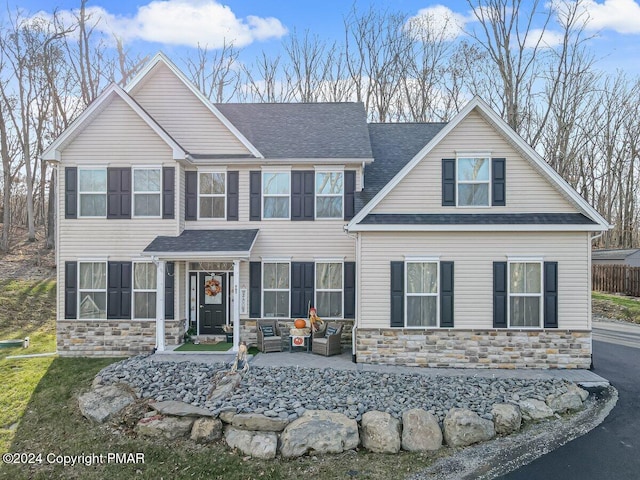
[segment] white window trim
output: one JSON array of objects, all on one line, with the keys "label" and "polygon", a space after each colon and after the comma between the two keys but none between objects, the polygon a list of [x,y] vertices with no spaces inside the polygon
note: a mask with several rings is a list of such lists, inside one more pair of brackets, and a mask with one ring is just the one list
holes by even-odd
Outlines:
[{"label": "white window trim", "polygon": [[[198,199],[197,204],[197,216],[198,220],[227,220],[227,206],[228,198],[227,200],[228,188],[228,176],[226,168],[213,170],[209,169],[204,170],[202,169],[197,169],[197,195]],[[225,194],[201,194],[200,189],[200,175],[203,174],[224,174],[224,184]],[[202,217],[200,210],[200,201],[201,197],[208,198],[224,198],[224,216],[220,217]]]},{"label": "white window trim", "polygon": [[[316,168],[314,175],[314,206],[315,214],[314,216],[316,220],[344,220],[345,196],[345,186],[344,167],[342,170],[338,169],[322,169]],[[334,173],[338,173],[342,174],[343,182],[342,189],[342,193],[338,194],[321,194],[317,192],[317,176],[320,174],[332,174]],[[329,217],[319,216],[317,205],[318,198],[330,198],[333,197],[339,197],[341,200],[341,211],[339,216],[333,217]]]},{"label": "white window trim", "polygon": [[[544,304],[544,263],[542,259],[536,258],[522,258],[514,257],[508,259],[507,266],[507,328],[522,330],[539,330],[543,328]],[[540,293],[522,293],[512,294],[511,289],[511,265],[518,263],[534,263],[540,265]],[[539,297],[539,315],[538,326],[511,326],[511,297]]]},{"label": "white window trim", "polygon": [[[77,274],[76,285],[77,297],[76,314],[77,320],[81,320],[83,321],[87,320],[91,321],[96,320],[101,320],[103,321],[108,319],[108,262],[102,259],[96,260],[86,259],[86,260],[77,260]],[[84,263],[94,264],[95,263],[101,263],[105,265],[105,285],[104,289],[80,289],[81,270],[80,265]],[[89,292],[96,293],[105,292],[105,318],[81,318],[80,309],[82,298],[81,292]]]},{"label": "white window trim", "polygon": [[[155,320],[157,317],[150,318],[137,318],[135,315],[135,293],[154,293],[158,294],[157,289],[157,268],[152,262],[140,260],[141,261],[132,261],[132,274],[131,285],[132,289],[131,308],[131,316],[132,320]],[[155,271],[156,277],[156,289],[135,289],[135,268],[137,264],[152,264]]]},{"label": "white window trim", "polygon": [[[487,208],[491,207],[492,189],[492,165],[491,156],[484,153],[471,155],[469,154],[464,154],[457,153],[456,160],[456,186],[455,190],[456,202],[456,207],[467,209],[472,209]],[[483,159],[488,161],[488,181],[476,181],[460,180],[459,177],[460,169],[459,164],[461,159]],[[459,205],[459,185],[476,185],[478,184],[487,184],[488,186],[487,205]]]},{"label": "white window trim", "polygon": [[[261,318],[277,319],[284,318],[291,318],[291,261],[288,259],[263,259],[261,266]],[[265,292],[283,292],[286,290],[288,294],[287,307],[288,305],[288,316],[282,317],[265,317],[264,300],[264,296]],[[265,288],[265,267],[264,269],[265,264],[288,264],[288,289],[269,289]]]},{"label": "white window trim", "polygon": [[[409,257],[405,260],[404,273],[404,328],[409,329],[421,329],[419,330],[440,328],[440,296],[441,292],[440,277],[441,271],[439,258],[419,257]],[[408,263],[436,263],[437,293],[409,293],[407,288],[408,284]],[[436,324],[433,326],[410,326],[407,324],[408,310],[408,297],[436,297]]]},{"label": "white window trim", "polygon": [[[143,166],[133,167],[131,172],[132,194],[133,203],[132,208],[132,218],[148,218],[153,219],[162,218],[162,202],[163,180],[163,171],[162,166],[153,165],[155,166]],[[160,175],[159,191],[136,191],[135,184],[135,170],[158,170]],[[136,194],[147,194],[145,195],[153,194],[158,196],[159,200],[159,215],[135,215],[135,210]]]},{"label": "white window trim", "polygon": [[[95,218],[107,218],[108,208],[108,200],[107,196],[108,188],[108,171],[106,167],[91,166],[93,167],[78,167],[77,189],[78,193],[77,206],[77,217],[90,219]],[[92,191],[82,192],[80,189],[80,172],[84,170],[99,171],[104,171],[106,180],[105,188],[104,192],[98,192]],[[100,194],[104,194],[105,198],[105,214],[97,216],[86,216],[81,214],[82,210],[81,205],[82,194],[93,194],[95,195]]]},{"label": "white window trim", "polygon": [[[261,174],[261,219],[266,221],[291,220],[291,171],[290,166],[286,168],[278,168],[262,169]],[[282,174],[284,173],[288,174],[289,180],[289,194],[265,194],[265,182],[264,177],[268,174]],[[265,197],[276,198],[282,198],[286,197],[288,200],[288,217],[265,217],[264,213]]]},{"label": "white window trim", "polygon": [[[318,299],[317,295],[319,291],[331,293],[341,292],[341,315],[338,317],[321,317],[327,320],[339,320],[344,318],[344,281],[345,283],[344,274],[344,259],[338,259],[332,260],[330,259],[325,259],[321,260],[316,260],[314,264],[314,305],[317,310],[318,303]],[[338,289],[319,289],[317,285],[317,264],[340,264],[341,280],[342,288]]]}]

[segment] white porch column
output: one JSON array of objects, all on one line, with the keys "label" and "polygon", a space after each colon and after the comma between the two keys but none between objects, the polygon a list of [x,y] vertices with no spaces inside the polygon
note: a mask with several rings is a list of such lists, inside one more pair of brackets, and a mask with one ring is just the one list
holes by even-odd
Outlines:
[{"label": "white porch column", "polygon": [[234,274],[233,276],[234,280],[233,284],[234,300],[232,316],[233,314],[233,346],[232,351],[238,352],[238,350],[240,339],[240,297],[239,299],[240,291],[240,260],[234,260]]},{"label": "white porch column", "polygon": [[156,260],[154,262],[157,268],[156,309],[156,351],[161,352],[165,350],[165,297],[164,299],[165,291],[165,262]]}]

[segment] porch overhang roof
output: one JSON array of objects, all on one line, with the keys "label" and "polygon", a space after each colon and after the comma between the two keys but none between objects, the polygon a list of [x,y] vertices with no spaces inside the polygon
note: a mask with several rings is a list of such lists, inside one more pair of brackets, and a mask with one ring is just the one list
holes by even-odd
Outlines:
[{"label": "porch overhang roof", "polygon": [[142,251],[143,255],[166,260],[215,259],[248,259],[259,232],[259,229],[230,229],[226,230],[214,229],[212,230],[185,230],[178,236],[158,236]]}]

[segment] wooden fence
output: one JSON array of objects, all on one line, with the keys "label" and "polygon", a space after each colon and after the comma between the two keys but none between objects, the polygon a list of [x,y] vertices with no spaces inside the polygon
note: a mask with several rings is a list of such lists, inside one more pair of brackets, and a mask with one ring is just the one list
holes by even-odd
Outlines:
[{"label": "wooden fence", "polygon": [[631,267],[624,265],[592,265],[592,289],[596,291],[612,293],[619,293],[636,297],[640,297],[640,267]]}]

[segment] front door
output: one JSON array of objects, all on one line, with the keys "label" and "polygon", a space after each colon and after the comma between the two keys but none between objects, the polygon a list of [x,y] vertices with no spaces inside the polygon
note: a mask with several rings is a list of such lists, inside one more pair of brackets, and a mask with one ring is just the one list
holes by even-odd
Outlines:
[{"label": "front door", "polygon": [[209,334],[213,334],[217,335],[224,334],[222,327],[226,322],[226,312],[227,308],[226,301],[227,296],[226,273],[213,274],[202,272],[199,275],[200,294],[199,309],[199,334],[205,335]]}]

